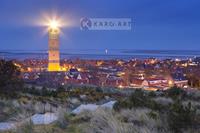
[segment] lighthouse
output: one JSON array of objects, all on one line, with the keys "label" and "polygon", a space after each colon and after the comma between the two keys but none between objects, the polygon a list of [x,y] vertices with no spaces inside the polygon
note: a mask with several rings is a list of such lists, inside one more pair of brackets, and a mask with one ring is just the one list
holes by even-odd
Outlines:
[{"label": "lighthouse", "polygon": [[51,72],[55,72],[60,71],[60,56],[59,43],[59,39],[60,31],[58,23],[54,20],[50,22],[48,29],[48,46],[49,44],[48,53],[48,71]]}]

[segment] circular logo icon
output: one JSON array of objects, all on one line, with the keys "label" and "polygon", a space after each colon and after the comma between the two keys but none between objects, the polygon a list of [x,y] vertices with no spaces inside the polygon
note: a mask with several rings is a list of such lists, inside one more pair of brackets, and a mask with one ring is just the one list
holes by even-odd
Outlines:
[{"label": "circular logo icon", "polygon": [[89,30],[91,28],[92,24],[91,20],[88,18],[82,18],[80,22],[80,24],[81,28],[80,26],[81,30]]}]

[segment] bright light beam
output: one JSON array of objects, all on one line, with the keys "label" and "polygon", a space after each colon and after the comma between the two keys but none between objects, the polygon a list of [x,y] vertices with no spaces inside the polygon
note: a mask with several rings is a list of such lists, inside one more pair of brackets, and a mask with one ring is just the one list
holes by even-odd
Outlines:
[{"label": "bright light beam", "polygon": [[68,15],[60,15],[62,16],[56,15],[58,14],[54,12],[50,14],[48,13],[42,13],[41,17],[33,20],[34,24],[35,25],[39,26],[44,27],[44,29],[42,33],[42,36],[45,36],[48,32],[51,29],[55,29],[59,30],[59,32],[61,36],[65,36],[66,37],[62,30],[66,28],[67,27],[74,27],[76,25],[74,19],[72,22],[72,19],[68,17],[66,16]]},{"label": "bright light beam", "polygon": [[60,26],[59,22],[55,20],[51,20],[49,23],[49,28],[56,29],[60,27]]}]

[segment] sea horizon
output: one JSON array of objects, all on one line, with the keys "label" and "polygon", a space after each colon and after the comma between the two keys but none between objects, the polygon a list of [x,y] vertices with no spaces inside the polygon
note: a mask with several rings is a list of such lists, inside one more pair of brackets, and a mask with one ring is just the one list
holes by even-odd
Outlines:
[{"label": "sea horizon", "polygon": [[[83,59],[103,59],[107,60],[114,59],[122,59],[127,60],[135,58],[141,59],[152,58],[156,58],[163,59],[172,58],[172,59],[176,58],[185,59],[197,57],[200,57],[200,50],[133,50],[123,49],[125,50],[113,49],[104,49],[106,50],[100,49],[64,49],[66,50],[61,50],[60,53],[61,59],[78,59],[76,58]],[[48,58],[48,51],[46,50],[0,50],[0,57],[6,59],[18,59],[20,60],[32,58],[37,59],[43,59]]]}]

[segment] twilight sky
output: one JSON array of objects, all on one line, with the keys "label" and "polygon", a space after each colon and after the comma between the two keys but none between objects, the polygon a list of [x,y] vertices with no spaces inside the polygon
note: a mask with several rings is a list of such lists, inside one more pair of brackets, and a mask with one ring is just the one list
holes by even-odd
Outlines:
[{"label": "twilight sky", "polygon": [[[61,30],[65,33],[61,36],[61,49],[148,49],[153,49],[158,50],[162,49],[189,50],[187,49],[196,50],[200,50],[200,0],[81,0],[77,1],[73,0],[0,0],[0,50],[46,50],[48,46],[47,38],[47,34],[44,34],[45,27],[35,24],[42,19],[43,14],[49,14],[50,17],[54,13],[67,19],[71,22],[73,22],[73,26],[67,27]],[[134,22],[133,30],[129,31],[81,31],[79,27],[80,17],[113,18],[131,18]]]}]

